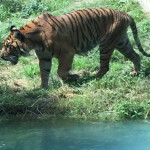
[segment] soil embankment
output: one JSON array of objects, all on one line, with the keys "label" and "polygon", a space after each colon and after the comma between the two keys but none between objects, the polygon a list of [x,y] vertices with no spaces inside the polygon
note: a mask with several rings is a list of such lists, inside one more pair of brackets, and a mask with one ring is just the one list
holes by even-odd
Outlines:
[{"label": "soil embankment", "polygon": [[150,18],[150,0],[136,0],[138,1],[145,12],[148,13],[148,14]]}]

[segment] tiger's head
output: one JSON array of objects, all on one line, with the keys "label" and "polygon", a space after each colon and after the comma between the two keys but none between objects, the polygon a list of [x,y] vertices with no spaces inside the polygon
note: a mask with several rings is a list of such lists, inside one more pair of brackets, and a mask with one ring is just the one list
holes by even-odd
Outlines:
[{"label": "tiger's head", "polygon": [[13,65],[14,63],[14,65],[18,63],[18,60],[20,56],[26,56],[28,54],[29,50],[28,50],[26,45],[25,42],[26,44],[26,39],[24,34],[14,26],[11,26],[10,30],[11,32],[9,36],[4,40],[2,49],[0,54],[0,58],[4,59],[2,60],[10,61]]}]

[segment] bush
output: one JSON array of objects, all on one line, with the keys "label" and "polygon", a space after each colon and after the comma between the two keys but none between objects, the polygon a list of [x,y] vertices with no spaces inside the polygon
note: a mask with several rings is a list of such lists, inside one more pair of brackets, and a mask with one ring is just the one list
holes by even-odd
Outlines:
[{"label": "bush", "polygon": [[0,5],[1,10],[0,11],[1,13],[0,20],[5,21],[3,20],[7,19],[7,17],[11,18],[12,17],[17,13],[17,15],[20,14],[19,16],[25,18],[29,17],[31,14],[35,14],[41,12],[39,13],[43,13],[43,12],[48,10],[48,7],[43,3],[36,0],[30,0],[26,1],[18,0],[10,0],[4,1],[6,0],[0,0],[2,1]]}]

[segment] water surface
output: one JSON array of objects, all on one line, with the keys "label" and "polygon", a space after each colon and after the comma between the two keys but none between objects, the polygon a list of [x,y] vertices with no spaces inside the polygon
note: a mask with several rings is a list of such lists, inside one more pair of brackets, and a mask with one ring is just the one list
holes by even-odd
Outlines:
[{"label": "water surface", "polygon": [[150,150],[150,122],[146,121],[131,121],[112,123],[90,122],[77,121],[61,119],[54,119],[50,120],[35,120],[29,121],[31,120],[25,120],[21,121],[13,120],[4,121],[0,123],[0,150]]}]

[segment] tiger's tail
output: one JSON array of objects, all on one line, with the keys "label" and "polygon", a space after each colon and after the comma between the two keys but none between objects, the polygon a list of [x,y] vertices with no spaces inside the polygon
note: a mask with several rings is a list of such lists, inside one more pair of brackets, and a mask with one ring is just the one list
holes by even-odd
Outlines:
[{"label": "tiger's tail", "polygon": [[147,54],[144,50],[142,46],[139,38],[137,29],[136,24],[133,18],[131,18],[131,22],[130,25],[133,35],[135,42],[139,50],[144,56],[149,57],[150,57],[150,54]]}]

